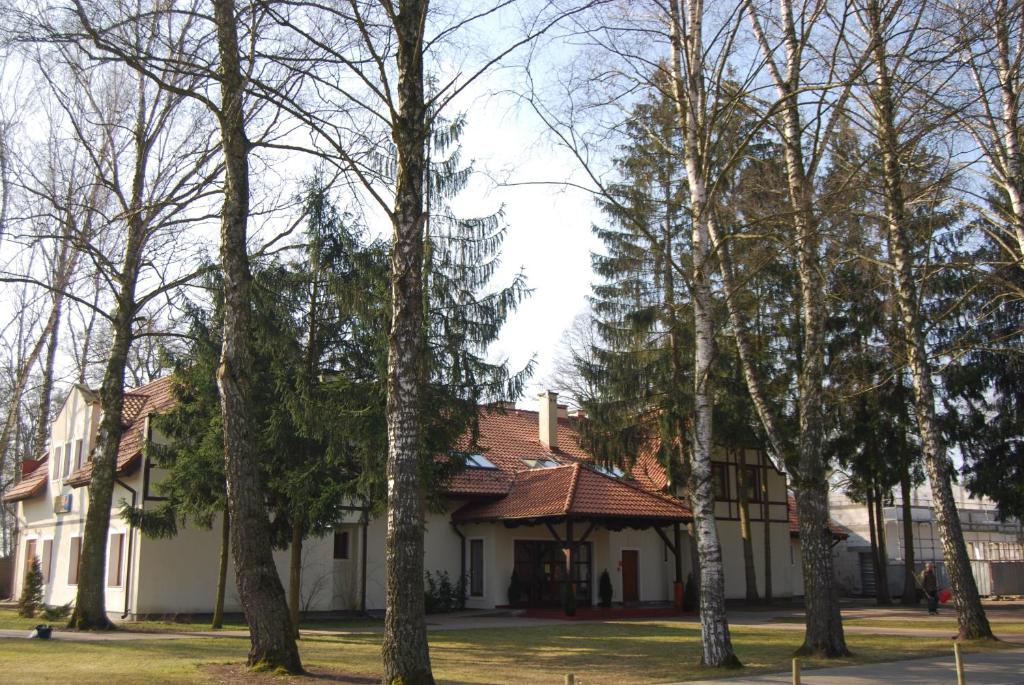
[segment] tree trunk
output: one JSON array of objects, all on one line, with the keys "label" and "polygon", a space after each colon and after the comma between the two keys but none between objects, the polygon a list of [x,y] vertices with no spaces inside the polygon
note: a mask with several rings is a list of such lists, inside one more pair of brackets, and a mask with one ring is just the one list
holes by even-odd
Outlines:
[{"label": "tree trunk", "polygon": [[950,481],[950,464],[938,429],[935,410],[935,394],[922,317],[918,309],[918,294],[915,280],[911,237],[907,229],[899,143],[896,130],[896,115],[885,45],[882,36],[881,12],[876,2],[871,2],[869,12],[870,24],[873,30],[875,85],[873,96],[876,120],[876,134],[882,155],[883,183],[897,298],[913,386],[915,410],[927,473],[931,484],[935,516],[943,547],[946,572],[950,579],[957,612],[960,639],[993,638],[971,568]]},{"label": "tree trunk", "polygon": [[247,223],[249,211],[249,144],[245,131],[245,83],[240,64],[235,0],[213,0],[220,64],[221,108],[219,112],[225,168],[225,185],[221,227],[221,259],[224,276],[224,311],[222,356],[217,378],[221,396],[225,451],[225,472],[236,582],[250,632],[251,645],[247,663],[254,668],[302,673],[302,667],[283,589],[272,555],[269,523],[256,453],[251,407],[252,349],[251,276],[247,251]]},{"label": "tree trunk", "polygon": [[393,250],[391,267],[392,321],[388,339],[387,414],[388,421],[386,575],[386,615],[382,650],[385,685],[433,685],[426,629],[423,584],[423,526],[424,498],[419,478],[421,437],[420,390],[423,379],[424,329],[423,284],[425,147],[429,130],[424,95],[423,32],[429,3],[425,0],[404,0],[394,18],[398,55],[398,109],[392,130],[397,157],[395,204],[393,211]]},{"label": "tree trunk", "polygon": [[903,591],[901,597],[901,605],[917,605],[919,601],[916,584],[913,517],[912,519],[910,470],[909,466],[902,476],[900,482],[902,503],[904,559],[904,572]]},{"label": "tree trunk", "polygon": [[1007,0],[998,0],[994,20],[996,44],[995,58],[1000,97],[1000,118],[997,139],[999,144],[992,148],[997,156],[1001,154],[1001,164],[993,165],[1010,202],[1011,215],[1009,219],[1018,251],[1015,258],[1019,266],[1024,267],[1024,163],[1020,131],[1020,79],[1019,60],[1011,47],[1011,20],[1009,16]]},{"label": "tree trunk", "polygon": [[876,577],[877,591],[876,595],[878,604],[885,605],[891,605],[892,601],[889,589],[888,578],[888,559],[886,543],[886,527],[884,517],[883,500],[884,494],[881,488],[877,488],[874,500],[877,547],[877,562],[878,572]]},{"label": "tree trunk", "polygon": [[876,602],[878,599],[879,558],[878,553],[878,543],[873,488],[868,487],[866,495],[866,507],[868,516],[870,552],[873,572],[875,578]]},{"label": "tree trunk", "polygon": [[691,285],[695,329],[694,338],[694,423],[689,490],[692,503],[701,575],[699,600],[702,641],[702,664],[715,667],[737,667],[741,665],[733,650],[725,606],[725,582],[721,548],[716,526],[711,461],[713,443],[711,366],[714,349],[713,299],[711,290],[712,252],[706,217],[711,210],[707,205],[702,142],[704,135],[702,128],[705,102],[702,34],[703,0],[693,0],[688,3],[687,32],[683,33],[677,3],[670,3],[674,97],[684,139],[684,157],[691,202],[693,261]]},{"label": "tree trunk", "polygon": [[738,481],[739,519],[744,561],[746,588],[746,601],[752,603],[759,601],[758,595],[750,519],[748,488],[748,479],[745,449],[741,447],[738,451],[739,458],[738,467]]},{"label": "tree trunk", "polygon": [[762,463],[762,481],[761,485],[762,499],[762,512],[764,524],[764,602],[769,605],[773,599],[772,574],[771,539],[769,491],[767,483],[768,475],[767,459],[762,451],[761,455]]},{"label": "tree trunk", "polygon": [[223,513],[221,532],[221,540],[219,560],[218,581],[216,593],[215,606],[211,625],[211,629],[219,629],[223,627],[224,611],[230,540],[230,516],[226,509]]},{"label": "tree trunk", "polygon": [[291,534],[289,592],[288,600],[290,611],[290,619],[295,632],[296,639],[300,638],[298,628],[300,619],[301,599],[302,553],[304,527],[298,522],[293,522]]},{"label": "tree trunk", "polygon": [[50,433],[50,417],[56,355],[59,342],[60,321],[63,296],[55,293],[54,306],[56,310],[56,317],[50,330],[47,345],[47,350],[40,387],[39,403],[37,409],[37,423],[35,439],[32,444],[33,448],[33,456],[39,454],[45,449]]}]

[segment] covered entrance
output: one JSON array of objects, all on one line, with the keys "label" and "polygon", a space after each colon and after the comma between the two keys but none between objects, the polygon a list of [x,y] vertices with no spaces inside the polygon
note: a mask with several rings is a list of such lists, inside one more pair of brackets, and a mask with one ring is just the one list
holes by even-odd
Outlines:
[{"label": "covered entrance", "polygon": [[[516,540],[514,544],[514,561],[515,569],[523,590],[524,601],[529,606],[560,606],[567,578],[567,550],[560,542],[539,540]],[[591,605],[593,576],[592,565],[592,545],[588,541],[575,545],[575,553],[571,555],[571,580],[575,587],[578,606],[587,606]]]}]

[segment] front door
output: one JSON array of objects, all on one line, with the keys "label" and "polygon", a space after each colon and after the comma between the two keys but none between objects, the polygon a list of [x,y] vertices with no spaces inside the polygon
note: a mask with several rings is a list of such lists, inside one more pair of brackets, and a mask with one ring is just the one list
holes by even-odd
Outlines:
[{"label": "front door", "polygon": [[621,570],[622,576],[623,598],[623,603],[631,603],[639,601],[638,583],[638,550],[622,550],[621,555]]}]

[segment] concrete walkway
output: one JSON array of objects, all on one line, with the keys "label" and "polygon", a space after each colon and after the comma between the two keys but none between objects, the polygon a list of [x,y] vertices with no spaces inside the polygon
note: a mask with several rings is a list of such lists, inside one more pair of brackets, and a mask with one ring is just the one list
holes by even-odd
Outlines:
[{"label": "concrete walkway", "polygon": [[[805,685],[878,685],[882,684],[917,685],[956,685],[956,678],[953,655],[946,658],[917,659],[857,666],[803,670],[800,681]],[[1024,650],[1007,651],[964,655],[965,678],[967,685],[1024,685]],[[720,680],[691,681],[675,685],[788,685],[793,682],[790,673]]]}]

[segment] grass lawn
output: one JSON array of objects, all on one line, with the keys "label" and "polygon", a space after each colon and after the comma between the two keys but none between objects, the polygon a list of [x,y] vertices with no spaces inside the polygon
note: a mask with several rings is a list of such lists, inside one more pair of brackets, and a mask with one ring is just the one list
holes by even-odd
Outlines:
[{"label": "grass lawn", "polygon": [[[183,632],[210,631],[209,621],[197,622],[191,621],[147,620],[121,623],[118,629],[135,632]],[[300,627],[309,630],[342,630],[368,627],[383,626],[382,619],[364,618],[349,618],[347,619],[315,619],[303,621]],[[21,618],[14,609],[0,609],[0,629],[25,629],[26,633],[39,624],[48,624],[61,631],[67,623],[67,619],[48,621],[40,616],[33,618]],[[239,630],[248,628],[239,615],[224,620],[224,630]]]},{"label": "grass lawn", "polygon": [[[843,626],[860,626],[882,628],[891,628],[948,631],[951,635],[957,633],[958,627],[955,616],[950,612],[943,616],[928,616],[922,612],[921,616],[915,618],[903,617],[885,618],[881,617],[869,618],[852,618],[843,620]],[[1024,634],[1024,621],[990,619],[990,624],[994,633],[998,636],[1002,634]],[[779,617],[772,620],[779,623],[794,623],[803,624],[805,620],[801,617]]]},{"label": "grass lawn", "polygon": [[[667,682],[712,677],[718,674],[699,667],[699,628],[693,623],[650,620],[541,626],[498,630],[484,629],[433,632],[430,637],[432,662],[439,684],[560,683],[565,673],[574,671],[586,685],[614,685]],[[239,672],[223,666],[243,663],[248,646],[247,638],[145,639],[98,643],[0,639],[0,670],[6,683],[48,682],[58,673],[62,681],[80,683],[143,683],[236,682],[213,676]],[[371,677],[380,676],[380,634],[370,633],[304,636],[300,644],[305,665],[321,673],[342,673]],[[739,627],[733,629],[733,640],[740,659],[746,664],[745,674],[789,669],[791,655],[801,641],[802,631]],[[847,640],[856,657],[848,660],[805,662],[805,667],[881,661],[951,653],[951,641],[940,637],[893,640],[891,636],[850,634]],[[1004,648],[998,645],[966,645],[966,651]],[[287,682],[267,676],[266,682]]]}]

